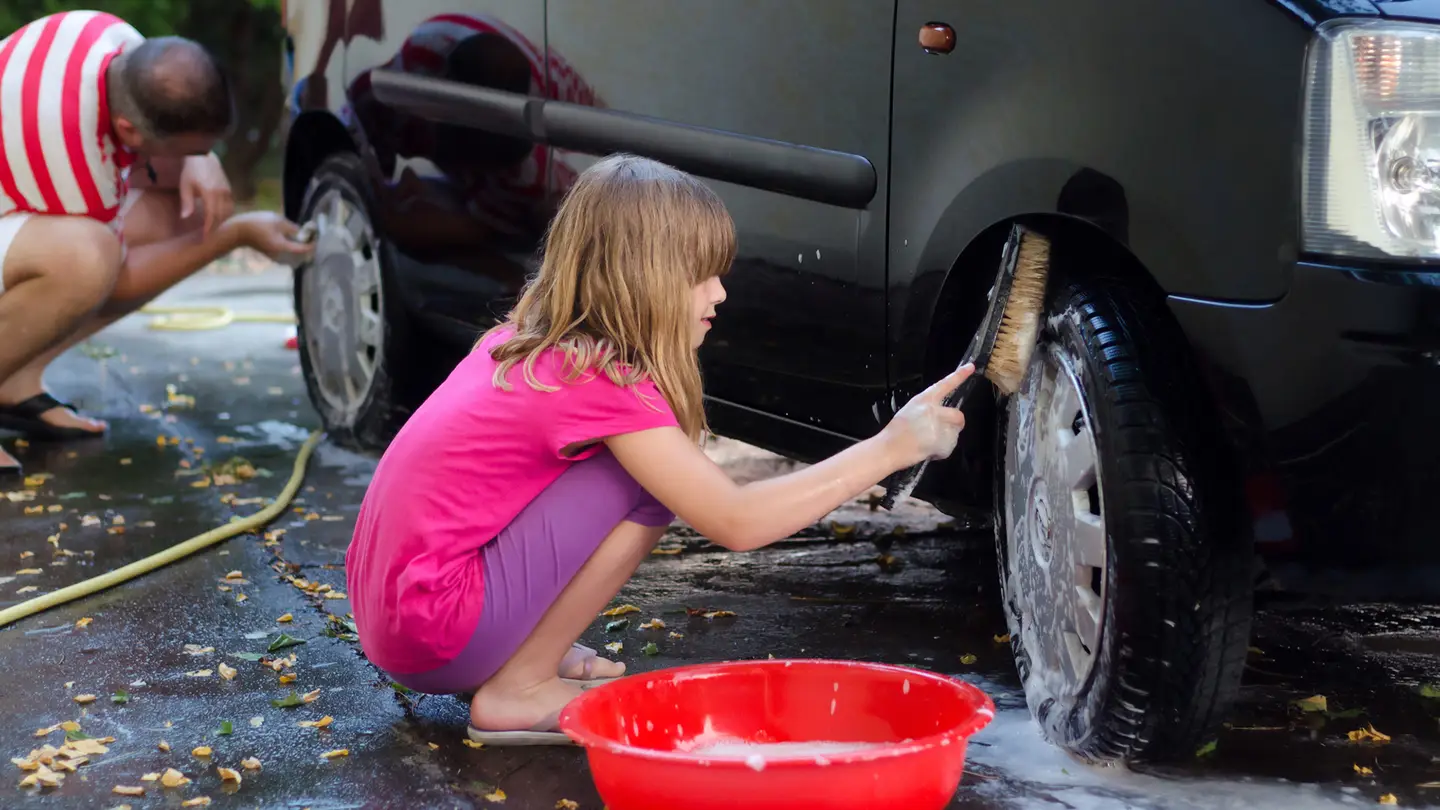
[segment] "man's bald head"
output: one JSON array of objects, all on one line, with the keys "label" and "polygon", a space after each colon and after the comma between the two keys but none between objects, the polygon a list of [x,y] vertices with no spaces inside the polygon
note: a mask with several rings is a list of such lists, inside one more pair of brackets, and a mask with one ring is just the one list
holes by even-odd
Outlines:
[{"label": "man's bald head", "polygon": [[162,141],[182,136],[220,138],[227,134],[233,124],[234,104],[228,80],[213,56],[197,42],[179,37],[160,37],[147,39],[115,60],[107,84],[114,96],[110,101],[113,115],[128,122],[145,141]]}]

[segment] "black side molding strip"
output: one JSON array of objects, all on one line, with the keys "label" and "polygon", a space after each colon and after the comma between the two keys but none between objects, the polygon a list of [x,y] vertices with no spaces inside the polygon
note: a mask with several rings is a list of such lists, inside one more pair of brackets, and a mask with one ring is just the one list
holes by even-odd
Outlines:
[{"label": "black side molding strip", "polygon": [[696,175],[845,208],[865,209],[876,194],[877,180],[873,165],[863,156],[662,120],[640,115],[561,102],[450,81],[386,70],[373,70],[370,79],[375,96],[384,103],[434,121],[476,128],[592,155],[627,152],[659,160]]}]

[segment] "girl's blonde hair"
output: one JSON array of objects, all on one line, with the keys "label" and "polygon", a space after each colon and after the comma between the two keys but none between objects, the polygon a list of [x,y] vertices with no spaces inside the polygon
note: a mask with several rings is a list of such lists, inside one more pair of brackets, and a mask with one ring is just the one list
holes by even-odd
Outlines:
[{"label": "girl's blonde hair", "polygon": [[507,372],[521,363],[526,383],[536,390],[556,390],[539,382],[533,368],[540,353],[554,347],[564,353],[571,381],[588,371],[601,372],[617,385],[631,385],[647,377],[655,383],[689,437],[698,442],[706,429],[698,357],[692,343],[692,287],[728,272],[736,253],[734,224],[718,195],[695,178],[664,163],[621,153],[601,160],[583,172],[563,200],[545,235],[541,266],[504,322],[491,329],[512,328],[515,334],[490,350],[498,365],[493,378],[495,386],[508,391]]}]

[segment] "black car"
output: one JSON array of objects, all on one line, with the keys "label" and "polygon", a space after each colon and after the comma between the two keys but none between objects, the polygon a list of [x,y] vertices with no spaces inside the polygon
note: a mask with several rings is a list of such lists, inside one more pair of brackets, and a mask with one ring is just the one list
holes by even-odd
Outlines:
[{"label": "black car", "polygon": [[1053,268],[1041,342],[1019,394],[973,399],[959,449],[927,474],[915,494],[954,514],[993,518],[1005,609],[1028,702],[1050,740],[1085,759],[1141,761],[1191,755],[1223,717],[1245,666],[1259,555],[1277,578],[1304,573],[1310,586],[1346,598],[1434,597],[1440,585],[1434,526],[1440,340],[1440,3],[1433,0],[967,0],[672,0],[321,0],[289,3],[287,65],[292,80],[283,177],[286,215],[319,225],[316,258],[295,273],[304,374],[330,434],[356,447],[377,449],[518,293],[556,203],[586,164],[617,150],[650,156],[708,179],[727,201],[741,236],[728,296],[701,357],[716,432],[805,461],[820,459],[876,432],[909,396],[953,368],[978,323],[1011,223],[1021,222],[1052,240]]}]

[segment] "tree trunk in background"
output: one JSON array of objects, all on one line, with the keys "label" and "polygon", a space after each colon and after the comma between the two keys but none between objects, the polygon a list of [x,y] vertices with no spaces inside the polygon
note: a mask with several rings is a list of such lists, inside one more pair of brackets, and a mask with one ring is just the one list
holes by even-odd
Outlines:
[{"label": "tree trunk in background", "polygon": [[219,58],[230,76],[237,109],[236,127],[223,144],[222,162],[231,182],[236,203],[242,204],[253,200],[257,187],[256,170],[269,152],[283,114],[284,92],[281,83],[281,50],[283,34],[279,17],[274,10],[235,0],[192,0],[185,20],[177,25],[177,32],[203,44]]}]

